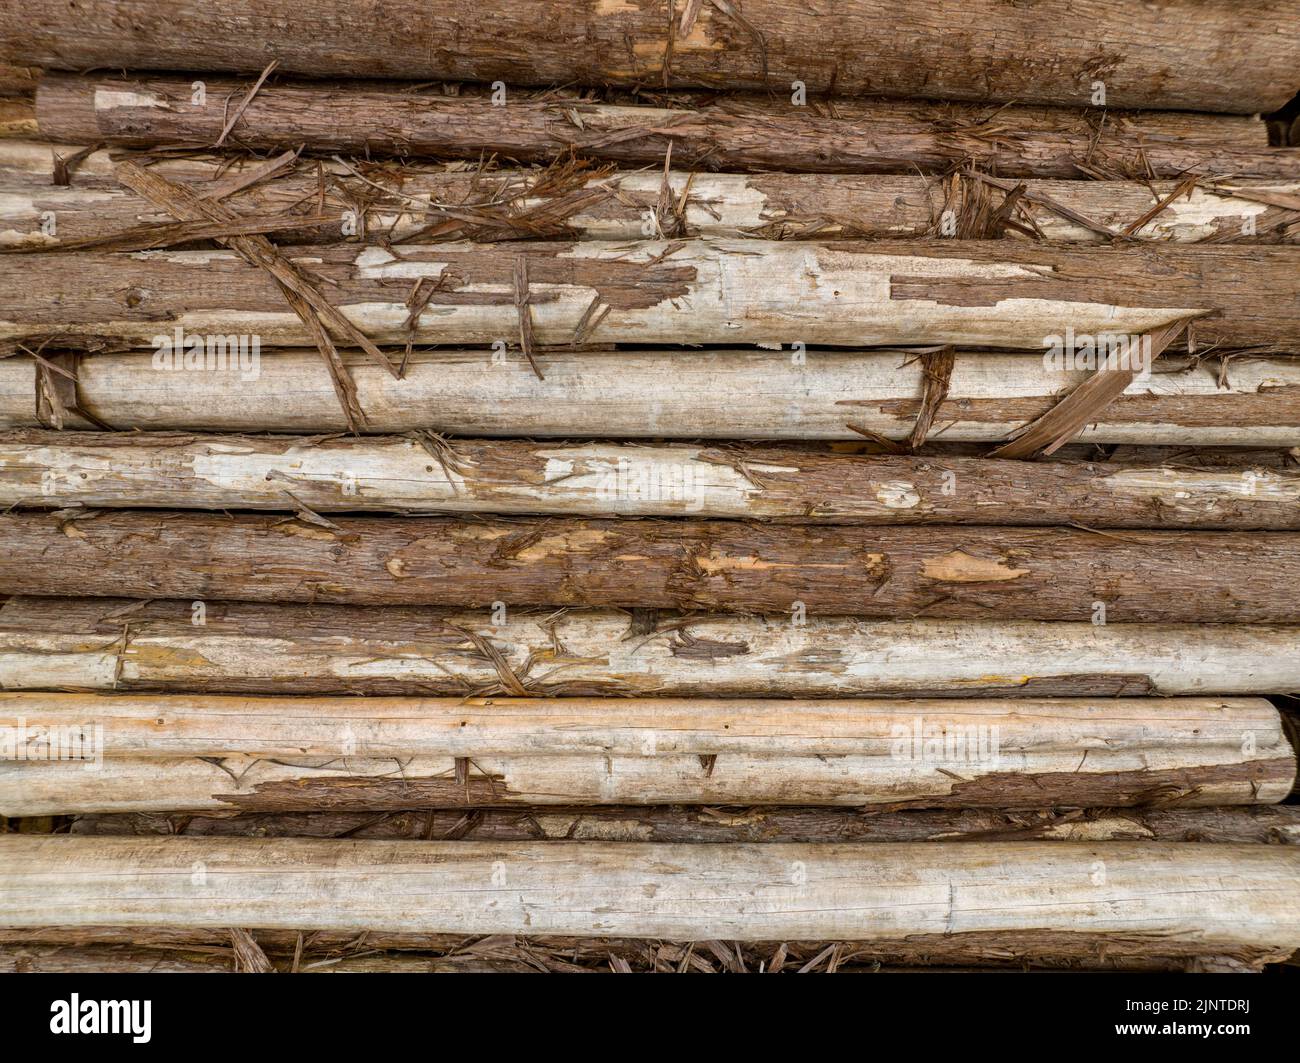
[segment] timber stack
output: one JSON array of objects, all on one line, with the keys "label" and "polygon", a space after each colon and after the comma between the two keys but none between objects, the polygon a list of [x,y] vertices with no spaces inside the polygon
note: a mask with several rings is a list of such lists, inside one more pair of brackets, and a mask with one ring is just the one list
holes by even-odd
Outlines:
[{"label": "timber stack", "polygon": [[166,6],[155,0],[36,1],[0,12],[0,818],[0,969],[42,971],[749,971],[1032,968],[1253,971],[1300,951],[1300,851],[1295,694],[1300,685],[1300,135],[1294,133],[1300,30],[1298,1],[1159,0],[1133,46],[1129,4],[776,0],[386,4],[383,26],[345,0]]}]

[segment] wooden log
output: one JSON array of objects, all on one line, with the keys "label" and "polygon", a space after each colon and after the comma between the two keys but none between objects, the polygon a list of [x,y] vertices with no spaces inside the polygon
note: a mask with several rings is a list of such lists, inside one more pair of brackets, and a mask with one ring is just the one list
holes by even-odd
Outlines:
[{"label": "wooden log", "polygon": [[[809,242],[700,239],[670,242],[509,242],[498,244],[395,245],[390,249],[343,244],[295,247],[288,260],[310,270],[333,305],[377,343],[517,344],[523,315],[529,315],[536,344],[611,343],[873,345],[946,344],[1044,350],[1067,334],[1132,336],[1195,318],[1198,341],[1232,346],[1300,344],[1294,277],[1300,270],[1300,247],[1203,245],[1129,249],[1032,246],[1015,241]],[[269,276],[231,250],[64,254],[52,252],[0,256],[0,284],[11,293],[0,327],[0,340],[50,339],[67,348],[101,346],[105,341],[159,350],[175,333],[258,336],[260,345],[312,343],[312,336]],[[415,316],[407,300],[422,277],[432,286],[425,309]]]},{"label": "wooden log", "polygon": [[[847,237],[1018,236],[1017,230],[993,224],[989,216],[1016,182],[996,186],[980,176],[957,174],[942,182],[919,176],[795,173],[596,172],[537,169],[485,170],[462,162],[392,164],[301,159],[276,176],[258,182],[223,201],[249,218],[301,217],[304,227],[277,230],[276,243],[310,243],[355,238],[371,243],[406,240],[435,231],[441,238],[503,239],[544,235],[631,241],[654,235],[781,239]],[[1136,239],[1181,242],[1294,242],[1300,239],[1297,211],[1281,205],[1300,194],[1300,181],[1235,181],[1179,190],[1179,182],[1029,180],[1013,219],[1055,241],[1097,243],[1119,235],[1172,195],[1169,205],[1132,233]],[[54,155],[74,155],[83,149],[37,141],[0,141],[0,246],[54,247],[123,239],[174,220],[116,181],[114,154],[95,150],[78,162],[71,185],[53,185]],[[194,155],[152,160],[150,167],[170,180],[200,187],[220,177],[236,178],[261,161],[253,156]],[[331,219],[325,226],[305,221],[324,213]]]},{"label": "wooden log", "polygon": [[[672,162],[692,169],[876,173],[943,173],[973,165],[1004,177],[1160,179],[1177,180],[1190,173],[1216,178],[1296,180],[1300,151],[1269,149],[1265,125],[1256,119],[1163,112],[1107,113],[1051,108],[982,108],[943,103],[837,102],[825,111],[760,98],[729,98],[699,107],[682,100],[673,107],[647,107],[632,103],[598,103],[570,96],[520,97],[497,107],[489,94],[436,95],[412,93],[403,85],[336,88],[311,82],[263,84],[241,113],[230,134],[231,144],[262,151],[304,147],[317,152],[379,156],[505,159],[548,162],[567,153],[624,164],[663,166],[670,143]],[[65,142],[140,147],[184,145],[201,151],[210,149],[250,87],[246,81],[207,79],[203,101],[194,104],[193,78],[46,75],[37,87],[36,119],[41,137]]]},{"label": "wooden log", "polygon": [[[190,973],[213,974],[240,972],[234,953],[227,949],[193,950],[138,949],[118,947],[33,946],[0,947],[0,973],[91,974],[175,974]],[[316,974],[353,974],[376,973],[411,974],[460,973],[532,973],[537,969],[522,963],[484,961],[474,956],[454,957],[379,954],[322,958],[311,956],[295,969],[291,957],[280,957],[275,969],[283,973]]]},{"label": "wooden log", "polygon": [[[890,439],[908,439],[922,408],[925,364],[910,351],[809,351],[801,361],[796,352],[731,349],[686,352],[657,350],[549,351],[539,356],[547,379],[539,381],[523,357],[479,351],[414,352],[400,381],[361,355],[342,355],[373,432],[429,431],[472,436],[721,439],[862,440],[850,424]],[[316,350],[261,351],[256,367],[219,369],[215,349],[211,370],[159,370],[149,353],[100,353],[84,357],[44,353],[77,379],[58,418],[45,406],[37,364],[27,357],[0,358],[0,428],[47,427],[312,433],[349,430],[327,369]],[[1300,360],[1236,355],[1225,364],[1164,355],[1147,380],[1136,380],[1077,437],[1083,442],[1255,447],[1300,445]],[[927,440],[997,442],[1042,415],[1089,376],[1089,369],[1045,369],[1042,355],[957,352],[946,399],[939,404]],[[56,388],[68,378],[49,374]]]},{"label": "wooden log", "polygon": [[1247,11],[1227,0],[1165,0],[1135,27],[1132,9],[1115,2],[1077,3],[1055,0],[1012,11],[992,0],[914,4],[904,13],[886,3],[794,5],[780,0],[746,0],[743,6],[543,2],[477,4],[399,2],[385,7],[382,27],[368,13],[336,0],[297,5],[236,0],[211,9],[198,4],[162,5],[153,0],[91,0],[71,10],[51,0],[41,0],[0,18],[1,60],[77,70],[92,68],[203,69],[255,73],[274,55],[280,71],[305,74],[432,79],[771,89],[784,95],[795,81],[809,92],[1096,105],[1098,83],[1111,107],[1168,107],[1249,114],[1277,109],[1291,97],[1300,42],[1300,8],[1291,0],[1270,0]]},{"label": "wooden log", "polygon": [[1023,772],[1055,770],[1089,752],[1081,773],[1096,772],[1106,760],[1155,764],[1164,756],[1205,757],[1217,763],[1224,751],[1241,761],[1294,758],[1283,732],[1279,711],[1264,698],[1183,698],[822,700],[623,698],[340,698],[123,695],[0,692],[0,733],[5,736],[4,758],[21,762],[57,759],[60,749],[84,746],[91,759],[249,756],[262,759],[317,757],[399,758],[406,756],[456,758],[565,756],[655,757],[728,755],[875,758],[913,769],[949,758],[983,763],[1026,757]]},{"label": "wooden log", "polygon": [[[1015,753],[987,758],[984,750],[931,762],[870,755],[803,756],[734,754],[476,756],[469,758],[411,755],[377,758],[345,756],[268,759],[239,756],[203,758],[107,758],[100,765],[69,761],[0,761],[0,815],[17,817],[105,812],[158,812],[230,810],[279,812],[325,810],[381,812],[415,807],[466,808],[585,804],[826,805],[896,809],[973,807],[1008,809],[1122,807],[1156,804],[1186,807],[1279,802],[1289,796],[1296,778],[1295,756],[1284,741],[1245,757],[1237,746],[1168,751],[1150,742],[1137,756],[1110,755],[1076,745],[1052,758]],[[966,742],[966,737],[949,731],[948,744]]]},{"label": "wooden log", "polygon": [[794,615],[734,618],[590,611],[477,613],[408,608],[235,603],[13,597],[0,608],[0,688],[194,692],[577,696],[607,695],[805,697],[888,696],[1067,696],[1177,694],[1257,694],[1300,689],[1300,627],[1254,625],[1153,625],[930,620],[885,622]]},{"label": "wooden log", "polygon": [[790,804],[909,807],[1101,807],[1275,803],[1288,797],[1296,780],[1296,760],[1276,709],[1265,700],[997,702],[761,702],[490,699],[476,702],[247,699],[127,699],[89,695],[8,695],[0,704],[0,814],[8,816],[240,808],[256,811],[614,803],[677,804]]},{"label": "wooden log", "polygon": [[90,511],[84,514],[0,514],[0,593],[111,596],[128,586],[156,598],[478,607],[551,605],[780,613],[801,607],[809,613],[884,618],[989,618],[1131,622],[1287,623],[1300,620],[1300,602],[1280,590],[1300,578],[1300,534],[1289,532],[1196,532],[1127,531],[1122,535],[1066,528],[789,526],[712,521],[538,520],[373,517],[301,518],[185,512]]},{"label": "wooden log", "polygon": [[1119,952],[1177,943],[1195,955],[1234,955],[1254,961],[1284,959],[1300,942],[1300,852],[1291,847],[1133,842],[831,845],[674,845],[567,842],[526,843],[333,841],[294,839],[169,839],[0,836],[0,923],[13,928],[84,925],[226,927],[478,934],[526,933],[706,940],[842,939],[923,944],[932,939],[1025,942],[1024,936],[1113,940]]},{"label": "wooden log", "polygon": [[1251,465],[1206,469],[1177,463],[1137,466],[1074,462],[1027,463],[970,457],[924,457],[819,453],[796,447],[557,445],[512,441],[461,441],[435,444],[409,437],[320,438],[37,432],[0,433],[0,508],[89,506],[115,508],[227,509],[332,512],[380,511],[520,515],[697,517],[875,525],[927,523],[1024,525],[1085,524],[1094,528],[1126,527],[1300,529],[1300,471]]},{"label": "wooden log", "polygon": [[81,815],[72,820],[68,831],[75,835],[169,835],[239,837],[301,837],[406,840],[459,839],[488,841],[585,840],[696,843],[752,842],[783,843],[1030,840],[1091,841],[1135,840],[1300,845],[1300,805],[1255,805],[1189,809],[1140,807],[1123,809],[1005,811],[990,809],[939,809],[892,811],[824,806],[806,807],[540,806],[535,808],[416,810],[386,812],[216,813],[203,815],[136,813]]}]

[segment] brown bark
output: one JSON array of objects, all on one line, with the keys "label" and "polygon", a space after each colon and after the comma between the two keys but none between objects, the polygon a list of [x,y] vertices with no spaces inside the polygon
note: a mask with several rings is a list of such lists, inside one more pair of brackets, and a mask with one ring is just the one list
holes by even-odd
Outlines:
[{"label": "brown bark", "polygon": [[[286,259],[371,339],[381,343],[517,344],[520,318],[514,280],[521,263],[528,278],[536,344],[804,342],[832,346],[954,344],[1043,350],[1048,336],[1105,332],[1131,335],[1192,318],[1197,342],[1230,346],[1300,345],[1299,247],[1198,246],[1126,249],[1031,246],[1012,241],[836,242],[822,244],[701,239],[628,245],[613,242],[396,245],[390,250],[341,244],[297,247]],[[314,335],[291,310],[272,275],[229,251],[135,253],[0,255],[0,286],[10,294],[0,338],[87,348],[116,343],[148,348],[180,326],[190,333],[257,334],[262,344],[314,344]],[[426,307],[414,323],[407,301],[416,278],[433,282]]]},{"label": "brown bark", "polygon": [[811,614],[873,617],[1006,618],[1087,621],[1103,601],[1109,622],[1266,622],[1300,621],[1300,602],[1286,590],[1300,580],[1300,535],[1292,533],[1172,532],[1131,531],[1119,536],[1073,529],[800,527],[708,521],[529,521],[340,517],[337,521],[169,512],[150,514],[125,511],[84,515],[9,515],[0,517],[0,593],[111,596],[128,587],[147,597],[364,604],[421,604],[469,607],[546,605],[785,612],[800,601]]},{"label": "brown bark", "polygon": [[1279,805],[1178,809],[1145,808],[1015,812],[987,809],[881,811],[828,807],[608,807],[505,809],[431,809],[366,812],[241,813],[222,816],[136,813],[79,815],[71,824],[72,834],[354,838],[520,841],[556,839],[682,842],[756,842],[1056,840],[1139,840],[1300,844],[1300,806]]},{"label": "brown bark", "polygon": [[733,4],[535,0],[525,3],[391,2],[381,15],[340,1],[233,0],[214,7],[194,0],[88,0],[71,8],[52,0],[36,0],[0,18],[0,59],[76,70],[95,67],[259,71],[273,55],[282,71],[308,74],[522,82],[766,88],[785,94],[797,80],[811,92],[1087,104],[1100,80],[1109,106],[1168,107],[1253,113],[1279,108],[1291,96],[1300,44],[1300,8],[1291,0],[1270,0],[1245,8],[1228,0],[1165,0],[1135,17],[1132,7],[1112,0],[1051,0],[1013,9],[992,0],[937,0],[900,6],[873,0],[846,5],[759,0]]},{"label": "brown bark", "polygon": [[924,457],[820,453],[796,446],[662,447],[539,444],[519,441],[456,441],[436,446],[404,437],[315,438],[27,431],[0,434],[0,509],[89,507],[338,512],[467,513],[536,516],[683,516],[826,524],[997,524],[1015,526],[1082,524],[1095,528],[1300,529],[1300,469],[1223,466],[1207,472],[1187,462],[1135,466],[1073,461],[1030,463],[971,457]]},{"label": "brown bark", "polygon": [[[238,118],[229,145],[261,150],[306,147],[311,151],[380,155],[550,160],[566,153],[627,164],[662,164],[671,143],[673,164],[699,169],[887,173],[944,172],[972,165],[1006,177],[1183,178],[1188,172],[1218,177],[1296,179],[1300,151],[1268,148],[1265,124],[1254,119],[1161,112],[1110,112],[1044,108],[991,109],[950,103],[847,101],[819,110],[765,97],[728,97],[698,107],[683,99],[672,108],[590,102],[573,96],[515,97],[496,107],[487,94],[444,95],[413,93],[400,86],[337,86],[293,82],[263,85]],[[191,103],[193,78],[45,76],[38,87],[36,109],[40,135],[53,140],[133,146],[176,145],[210,149],[250,85],[243,81],[210,79],[203,104]]]}]

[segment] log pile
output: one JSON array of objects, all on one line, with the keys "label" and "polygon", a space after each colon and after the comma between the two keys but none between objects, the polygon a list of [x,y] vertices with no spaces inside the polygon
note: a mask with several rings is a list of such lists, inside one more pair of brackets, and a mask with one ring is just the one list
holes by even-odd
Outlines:
[{"label": "log pile", "polygon": [[766,0],[387,5],[382,26],[340,0],[180,5],[41,0],[0,18],[0,868],[0,971],[822,971],[931,969],[1258,970],[1300,950],[1300,843],[1295,706],[1300,670],[1300,150],[1285,129],[1300,51],[1300,7],[1163,0],[1134,45],[1132,12],[1117,3],[810,5]]}]

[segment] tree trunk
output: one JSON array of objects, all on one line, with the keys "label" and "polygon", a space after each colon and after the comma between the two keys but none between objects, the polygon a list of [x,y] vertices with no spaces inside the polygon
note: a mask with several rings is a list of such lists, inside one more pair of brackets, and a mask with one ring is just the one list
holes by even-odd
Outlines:
[{"label": "tree trunk", "polygon": [[1300,529],[1300,471],[1246,466],[1208,469],[1178,465],[1132,466],[1074,462],[1027,463],[968,457],[925,457],[816,453],[797,447],[553,445],[516,441],[437,442],[401,437],[320,439],[115,433],[26,432],[0,435],[0,510],[26,506],[135,508],[372,511],[598,517],[603,515],[753,519],[800,523],[884,525],[920,523],[1030,525],[1079,524],[1092,527]]},{"label": "tree trunk", "polygon": [[827,806],[798,808],[778,806],[746,807],[596,806],[466,810],[462,809],[399,811],[377,815],[370,812],[243,813],[196,816],[136,813],[83,815],[75,819],[68,830],[75,835],[169,835],[240,837],[302,837],[404,840],[457,839],[490,841],[583,840],[700,843],[768,842],[775,843],[1032,840],[1093,842],[1127,840],[1300,845],[1300,806],[1278,805],[1184,809],[1143,807],[1117,810],[1007,812],[985,809],[883,811]]},{"label": "tree trunk", "polygon": [[[1195,338],[1207,345],[1300,344],[1295,277],[1300,270],[1300,247],[1198,246],[1139,249],[1030,246],[1011,241],[855,242],[696,241],[396,245],[391,249],[343,244],[297,247],[289,260],[308,269],[329,301],[376,343],[472,344],[516,344],[526,321],[537,344],[608,343],[874,345],[949,344],[1043,350],[1067,334],[1131,337],[1196,317]],[[157,350],[175,334],[259,337],[260,344],[313,344],[313,335],[286,302],[273,277],[229,250],[124,254],[55,252],[0,256],[0,284],[11,294],[0,340],[53,340],[57,347],[95,347],[113,341]],[[417,316],[408,302],[419,279],[429,282],[427,305]]]},{"label": "tree trunk", "polygon": [[282,72],[319,76],[398,77],[429,80],[762,89],[788,94],[797,83],[811,93],[899,96],[1224,111],[1246,114],[1275,110],[1291,97],[1300,42],[1300,7],[1292,0],[1270,0],[1246,10],[1230,0],[1164,0],[1138,28],[1130,6],[1110,0],[1052,0],[1013,10],[994,0],[937,0],[900,7],[881,2],[793,4],[785,0],[747,0],[742,4],[612,4],[604,0],[472,4],[402,0],[384,5],[381,22],[370,11],[336,0],[299,3],[229,0],[219,6],[163,4],[157,0],[90,0],[70,9],[52,0],[38,0],[0,16],[0,60],[77,70],[92,68],[203,69],[255,73],[274,55]]},{"label": "tree trunk", "polygon": [[1287,589],[1300,580],[1300,533],[1127,531],[1122,535],[1062,528],[789,526],[708,521],[536,520],[371,517],[299,518],[178,512],[93,511],[0,516],[0,594],[114,596],[126,588],[156,598],[478,607],[550,605],[788,613],[800,603],[807,613],[885,618],[990,618],[1128,622],[1288,623],[1300,620],[1300,602]]},{"label": "tree trunk", "polygon": [[1098,845],[1074,843],[747,845],[673,845],[567,842],[517,843],[87,838],[0,836],[0,921],[11,927],[116,925],[475,934],[549,934],[705,940],[845,939],[923,945],[935,940],[1017,946],[1113,942],[1117,952],[1184,950],[1190,955],[1229,955],[1250,962],[1284,959],[1300,942],[1300,850],[1279,846],[1120,842]]},{"label": "tree trunk", "polygon": [[1300,627],[1247,625],[1149,625],[932,620],[884,622],[800,616],[688,618],[646,613],[503,610],[476,613],[407,608],[203,602],[12,598],[0,608],[0,687],[13,690],[48,689],[195,692],[589,696],[593,695],[811,697],[882,696],[1102,696],[1168,694],[1257,694],[1300,689]]},{"label": "tree trunk", "polygon": [[[539,381],[522,355],[469,350],[414,352],[400,381],[361,355],[343,355],[371,432],[429,431],[467,436],[818,440],[863,440],[855,427],[892,439],[908,439],[923,407],[925,364],[911,351],[622,350],[540,353],[546,379]],[[159,371],[151,353],[54,355],[42,354],[76,377],[76,383],[52,372],[46,380],[67,393],[62,411],[50,409],[37,363],[26,357],[0,358],[0,428],[50,427],[305,433],[347,431],[348,425],[327,369],[316,350],[265,350],[241,369],[232,361],[211,371]],[[1165,354],[1146,381],[1136,380],[1077,436],[1081,442],[1267,447],[1300,445],[1300,359],[1235,356],[1225,364]],[[938,404],[927,441],[996,443],[1045,413],[1090,375],[1089,369],[1045,370],[1041,354],[956,353],[946,397]]]},{"label": "tree trunk", "polygon": [[[734,97],[706,106],[647,107],[631,103],[598,103],[571,96],[517,97],[498,107],[486,92],[449,96],[413,93],[402,86],[334,87],[310,82],[263,85],[240,115],[229,136],[232,145],[260,151],[293,148],[371,156],[506,159],[549,162],[566,154],[627,164],[663,166],[670,144],[672,162],[698,170],[778,170],[835,173],[944,173],[972,165],[1006,177],[1144,179],[1181,179],[1189,172],[1211,177],[1297,179],[1297,151],[1269,149],[1264,124],[1255,119],[1161,112],[1117,114],[1048,108],[996,109],[927,102],[840,102],[821,110],[764,98]],[[68,142],[144,147],[182,145],[205,151],[218,140],[232,111],[252,87],[245,81],[207,79],[203,103],[193,103],[193,78],[44,77],[36,96],[37,127],[44,138]]]},{"label": "tree trunk", "polygon": [[[315,243],[356,237],[367,243],[399,242],[422,236],[500,240],[543,236],[633,240],[652,235],[782,239],[1016,235],[993,216],[1015,184],[956,173],[942,182],[918,176],[799,173],[716,174],[672,171],[666,180],[659,172],[526,169],[487,171],[460,162],[389,164],[300,159],[276,176],[259,181],[224,201],[248,218],[301,220],[301,226],[276,229],[276,243]],[[0,246],[148,246],[171,217],[116,182],[114,155],[100,149],[77,163],[70,186],[53,185],[53,157],[75,154],[78,148],[33,141],[0,141]],[[1138,239],[1180,242],[1282,243],[1300,240],[1299,214],[1281,204],[1300,193],[1300,181],[1236,181],[1188,190],[1132,233]],[[1058,242],[1097,243],[1120,235],[1178,189],[1178,182],[1029,180],[1010,219]],[[197,186],[251,172],[252,157],[195,155],[153,160],[150,167],[167,179]]]}]

